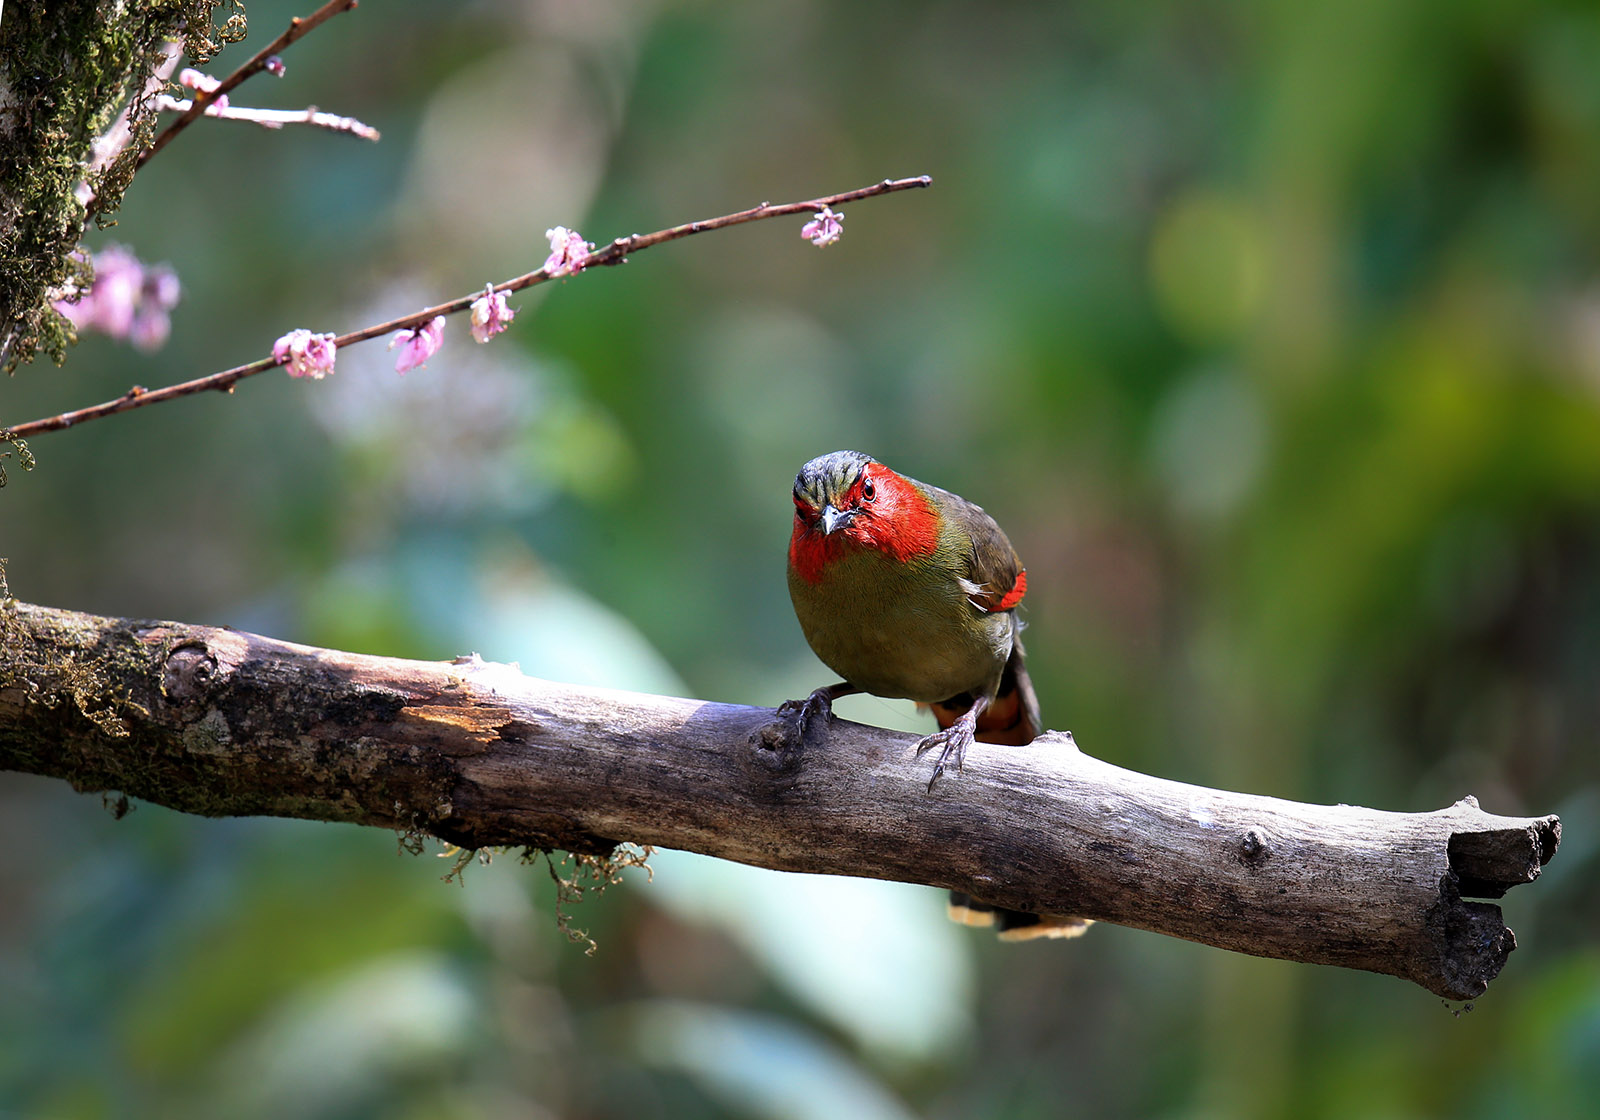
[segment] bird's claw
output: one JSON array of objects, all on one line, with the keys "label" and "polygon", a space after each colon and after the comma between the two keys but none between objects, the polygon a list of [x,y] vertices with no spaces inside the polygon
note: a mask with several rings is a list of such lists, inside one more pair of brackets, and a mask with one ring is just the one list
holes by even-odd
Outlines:
[{"label": "bird's claw", "polygon": [[832,704],[834,692],[830,687],[824,687],[815,690],[803,700],[788,700],[779,706],[777,713],[780,720],[791,721],[794,728],[794,743],[796,747],[803,745],[812,739],[814,727],[821,727],[823,736],[833,717]]},{"label": "bird's claw", "polygon": [[958,724],[925,737],[918,744],[915,752],[918,757],[935,748],[942,748],[927,786],[927,791],[931,793],[939,778],[946,773],[948,763],[953,759],[958,772],[964,772],[964,759],[967,747],[973,740],[972,733]]}]

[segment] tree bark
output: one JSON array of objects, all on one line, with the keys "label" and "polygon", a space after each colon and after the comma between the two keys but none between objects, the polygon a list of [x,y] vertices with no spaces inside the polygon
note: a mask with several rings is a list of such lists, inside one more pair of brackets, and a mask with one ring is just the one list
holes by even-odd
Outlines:
[{"label": "tree bark", "polygon": [[265,814],[417,830],[469,848],[509,845],[605,853],[621,841],[677,848],[783,870],[864,876],[948,887],[1009,909],[1088,916],[1251,954],[1364,969],[1406,978],[1445,998],[1477,998],[1517,945],[1497,906],[1475,901],[1536,878],[1560,841],[1559,819],[1490,816],[1470,796],[1440,811],[1413,814],[1307,804],[1191,786],[1125,770],[1080,753],[1069,733],[1048,733],[1028,747],[973,746],[961,773],[926,791],[928,760],[913,757],[914,737],[841,721],[803,743],[793,723],[763,709],[554,684],[475,658],[425,663],[312,648],[215,627],[106,618],[14,603],[0,608],[0,766],[65,779],[82,791],[115,790],[184,811],[214,816]]}]

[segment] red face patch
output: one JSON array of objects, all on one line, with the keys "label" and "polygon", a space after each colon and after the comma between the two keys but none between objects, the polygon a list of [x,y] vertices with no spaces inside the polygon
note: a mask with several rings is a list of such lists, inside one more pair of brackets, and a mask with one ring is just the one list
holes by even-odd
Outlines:
[{"label": "red face patch", "polygon": [[831,534],[823,533],[819,511],[797,497],[795,523],[789,551],[790,565],[809,583],[821,581],[828,565],[847,548],[872,548],[903,562],[914,556],[932,554],[938,544],[938,515],[924,495],[913,484],[880,463],[868,463],[847,492],[841,497],[837,508],[851,518]]}]

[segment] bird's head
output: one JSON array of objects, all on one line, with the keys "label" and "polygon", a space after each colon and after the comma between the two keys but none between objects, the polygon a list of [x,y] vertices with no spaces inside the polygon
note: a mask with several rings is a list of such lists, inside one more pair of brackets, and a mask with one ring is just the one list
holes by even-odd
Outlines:
[{"label": "bird's head", "polygon": [[938,516],[918,486],[862,452],[838,451],[807,461],[796,477],[793,493],[795,516],[789,561],[812,583],[819,579],[826,564],[850,547],[878,549],[901,561],[934,551],[937,543]]}]

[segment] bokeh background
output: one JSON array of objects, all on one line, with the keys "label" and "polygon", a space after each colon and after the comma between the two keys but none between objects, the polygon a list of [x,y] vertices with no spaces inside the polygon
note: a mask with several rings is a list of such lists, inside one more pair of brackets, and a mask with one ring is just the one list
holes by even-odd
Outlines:
[{"label": "bokeh background", "polygon": [[[933,889],[779,875],[672,853],[572,913],[600,946],[590,957],[557,930],[550,875],[503,857],[446,885],[447,860],[401,855],[387,833],[300,821],[194,819],[141,803],[123,820],[59,782],[0,774],[0,1115],[35,1117],[1339,1117],[1580,1116],[1600,1097],[1600,761],[1600,14],[1592,4],[1516,0],[1084,4],[550,1],[364,4],[287,51],[288,77],[254,79],[234,102],[350,113],[383,129],[382,143],[203,121],[140,173],[114,230],[90,237],[175,266],[186,288],[167,347],[150,356],[88,336],[60,370],[41,362],[0,386],[0,419],[21,421],[253,359],[289,327],[348,331],[539,266],[548,226],[573,225],[593,240],[926,172],[935,188],[847,206],[843,241],[816,250],[791,218],[697,237],[520,297],[512,330],[478,347],[458,319],[427,369],[398,377],[380,344],[349,350],[320,384],[275,375],[33,441],[40,465],[0,493],[0,550],[19,598],[87,611],[233,625],[297,641],[430,659],[474,651],[549,677],[769,705],[824,681],[791,616],[782,573],[793,471],[812,454],[852,446],[985,504],[1029,566],[1028,643],[1046,718],[1098,757],[1174,778],[1291,798],[1421,812],[1474,793],[1491,812],[1562,814],[1566,838],[1544,878],[1504,900],[1521,948],[1470,1013],[1392,978],[1246,958],[1123,928],[1099,927],[1077,943],[1010,947],[946,923]],[[250,40],[212,66],[223,74],[307,6],[253,0]],[[908,707],[865,698],[848,715],[921,728]]]}]

